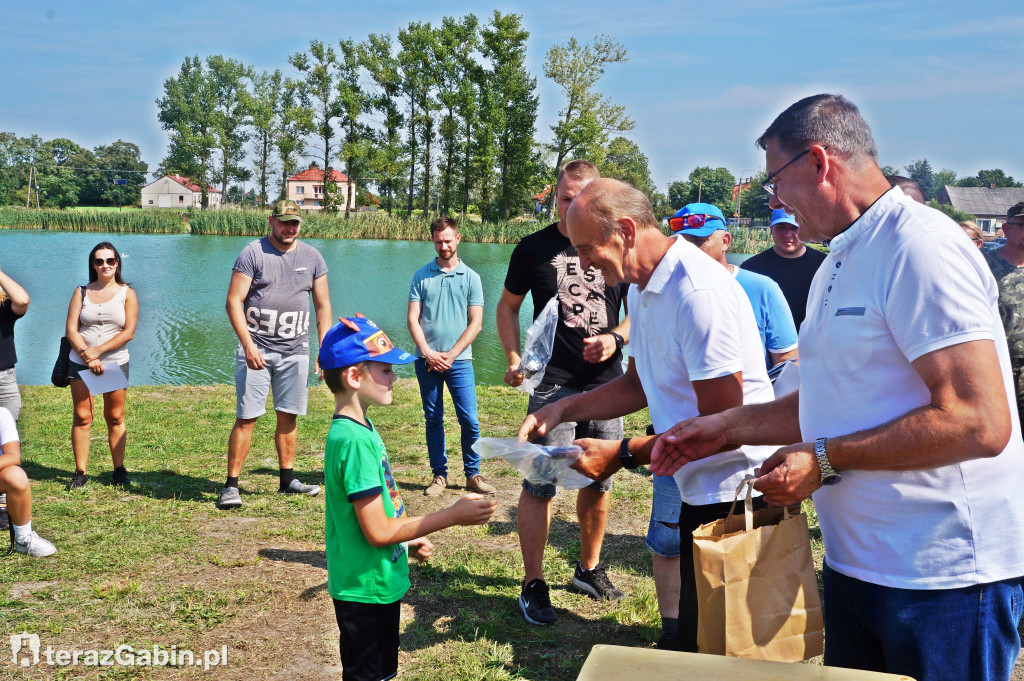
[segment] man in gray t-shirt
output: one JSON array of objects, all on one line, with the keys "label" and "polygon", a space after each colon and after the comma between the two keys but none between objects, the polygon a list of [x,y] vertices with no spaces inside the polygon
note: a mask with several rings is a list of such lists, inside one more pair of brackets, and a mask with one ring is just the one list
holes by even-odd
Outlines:
[{"label": "man in gray t-shirt", "polygon": [[[301,218],[297,204],[289,200],[277,201],[269,219],[270,235],[247,244],[235,262],[227,296],[226,309],[233,328],[240,342],[236,352],[236,419],[228,443],[228,478],[218,504],[221,508],[234,508],[242,505],[238,485],[238,478],[249,451],[256,419],[264,413],[268,394],[272,389],[277,422],[275,440],[280,466],[280,493],[316,496],[320,491],[319,486],[303,484],[292,476],[297,436],[296,418],[306,412],[309,353],[309,296],[312,292],[319,340],[331,326],[332,315],[327,282],[327,266],[319,252],[298,240]],[[314,371],[320,376],[319,366],[314,362]]]}]

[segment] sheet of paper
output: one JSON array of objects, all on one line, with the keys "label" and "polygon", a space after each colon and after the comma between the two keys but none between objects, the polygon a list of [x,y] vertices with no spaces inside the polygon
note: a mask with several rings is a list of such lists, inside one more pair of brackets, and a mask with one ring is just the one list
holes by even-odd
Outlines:
[{"label": "sheet of paper", "polygon": [[98,376],[89,371],[85,371],[81,372],[80,376],[93,395],[97,395],[106,393],[129,387],[129,382],[115,362],[103,363],[104,372]]}]

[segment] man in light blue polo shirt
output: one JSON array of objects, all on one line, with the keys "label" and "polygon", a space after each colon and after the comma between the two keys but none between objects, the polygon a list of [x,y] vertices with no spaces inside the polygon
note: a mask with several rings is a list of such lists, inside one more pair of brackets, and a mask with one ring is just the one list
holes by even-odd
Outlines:
[{"label": "man in light blue polo shirt", "polygon": [[471,449],[479,434],[471,343],[481,330],[484,300],[480,276],[458,258],[457,249],[461,238],[457,223],[449,217],[439,217],[430,226],[433,243],[438,256],[415,272],[410,288],[407,324],[416,348],[415,368],[423,404],[427,445],[433,480],[424,493],[427,497],[439,496],[448,485],[446,448],[443,424],[443,385],[447,384],[460,426],[463,461],[467,489],[484,494],[496,491],[479,473],[479,456]]}]

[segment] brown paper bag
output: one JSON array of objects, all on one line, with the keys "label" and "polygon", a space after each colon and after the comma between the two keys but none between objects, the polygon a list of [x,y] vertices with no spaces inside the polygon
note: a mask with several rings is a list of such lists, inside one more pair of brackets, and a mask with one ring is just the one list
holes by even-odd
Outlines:
[{"label": "brown paper bag", "polygon": [[[790,514],[784,509],[770,508],[753,512],[751,507],[752,477],[748,476],[739,487],[728,518],[704,525],[693,531],[693,555],[699,607],[698,644],[700,653],[789,662],[805,660],[823,653],[823,627],[822,612],[812,559],[806,518],[802,513]],[[732,515],[744,486],[747,490],[743,516]]]}]

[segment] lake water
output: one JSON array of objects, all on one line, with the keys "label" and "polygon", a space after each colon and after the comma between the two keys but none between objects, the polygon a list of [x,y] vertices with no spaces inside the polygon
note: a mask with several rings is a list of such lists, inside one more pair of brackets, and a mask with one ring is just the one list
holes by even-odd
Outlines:
[{"label": "lake water", "polygon": [[[18,383],[30,385],[47,385],[65,324],[69,301],[76,287],[87,282],[87,255],[94,245],[107,239],[123,254],[123,275],[139,296],[140,316],[136,337],[130,342],[132,384],[202,384],[233,383],[236,340],[223,307],[232,266],[239,252],[253,237],[72,233],[32,230],[0,230],[0,268],[29,291],[32,301],[28,313],[15,325]],[[376,322],[400,348],[414,350],[406,326],[407,293],[413,272],[436,255],[430,242],[304,239],[323,254],[329,268],[328,279],[334,317],[361,312]],[[464,243],[459,248],[460,257],[480,275],[485,293],[484,326],[473,346],[475,372],[478,383],[501,384],[506,362],[495,329],[495,305],[499,298],[513,245]],[[532,304],[528,295],[521,310],[521,324],[524,334],[532,316]],[[414,377],[411,365],[395,369],[400,376]],[[748,255],[730,255],[730,262],[742,262]],[[314,346],[317,337],[311,322],[311,335]]]}]

